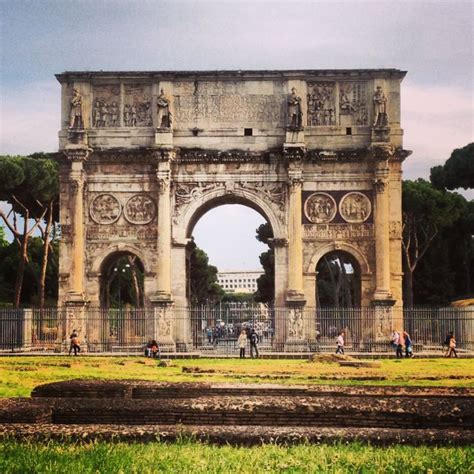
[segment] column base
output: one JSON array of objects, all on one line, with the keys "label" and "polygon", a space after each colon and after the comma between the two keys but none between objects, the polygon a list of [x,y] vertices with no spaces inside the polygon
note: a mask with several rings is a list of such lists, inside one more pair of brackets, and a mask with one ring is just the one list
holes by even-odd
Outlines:
[{"label": "column base", "polygon": [[390,291],[385,289],[376,289],[373,295],[372,305],[373,304],[384,304],[384,302],[388,302],[392,301],[394,303],[388,304],[392,306],[395,304],[396,300],[394,300]]},{"label": "column base", "polygon": [[306,300],[304,295],[305,294],[297,290],[288,290],[286,297],[286,302],[289,307],[302,307],[306,304]]},{"label": "column base", "polygon": [[156,129],[155,134],[155,146],[157,146],[165,148],[170,148],[170,150],[173,146],[173,134],[171,130],[167,128],[163,129],[158,128],[160,129]]},{"label": "column base", "polygon": [[67,306],[85,306],[87,302],[85,298],[84,293],[82,293],[74,291],[69,291],[71,292],[67,292],[65,302],[64,300],[64,305]]},{"label": "column base", "polygon": [[153,305],[162,306],[168,306],[172,304],[173,304],[173,299],[171,293],[168,293],[159,291],[154,295],[150,297],[150,301]]}]

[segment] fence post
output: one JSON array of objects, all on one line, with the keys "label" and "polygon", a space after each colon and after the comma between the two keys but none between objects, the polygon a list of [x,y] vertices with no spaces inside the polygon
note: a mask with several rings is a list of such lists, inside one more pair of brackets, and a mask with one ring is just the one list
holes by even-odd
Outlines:
[{"label": "fence post", "polygon": [[32,322],[33,318],[33,314],[32,309],[27,309],[23,309],[22,320],[22,336],[21,349],[27,350],[31,350],[32,344],[33,332],[33,326]]}]

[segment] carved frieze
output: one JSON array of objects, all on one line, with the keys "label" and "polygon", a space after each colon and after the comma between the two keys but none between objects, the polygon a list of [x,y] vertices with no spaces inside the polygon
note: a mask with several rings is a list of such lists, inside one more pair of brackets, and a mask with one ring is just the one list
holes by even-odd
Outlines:
[{"label": "carved frieze", "polygon": [[303,238],[307,240],[332,240],[356,238],[374,238],[374,229],[373,224],[364,223],[362,224],[348,224],[307,224],[303,225]]},{"label": "carved frieze", "polygon": [[122,208],[118,199],[113,195],[109,193],[103,193],[95,197],[90,204],[90,215],[93,221],[99,224],[111,224],[117,221],[120,216]]},{"label": "carved frieze", "polygon": [[95,128],[99,128],[116,127],[120,126],[120,86],[118,85],[102,85],[94,87],[94,100],[92,112],[92,123]]},{"label": "carved frieze", "polygon": [[310,126],[324,126],[333,125],[336,123],[335,110],[335,84],[331,82],[317,82],[313,83],[308,83],[307,106],[308,114],[307,125]]},{"label": "carved frieze", "polygon": [[344,125],[368,125],[367,94],[367,86],[365,82],[343,82],[339,84],[339,111],[342,125],[343,117],[346,116],[346,119]]},{"label": "carved frieze", "polygon": [[146,224],[152,221],[156,215],[156,204],[147,194],[137,194],[129,198],[124,208],[124,215],[127,221],[133,224]]},{"label": "carved frieze", "polygon": [[123,123],[125,127],[148,127],[152,125],[151,86],[127,84],[125,87],[123,117]]},{"label": "carved frieze", "polygon": [[310,195],[306,200],[304,206],[304,211],[305,215],[310,222],[318,224],[321,223],[327,223],[332,221],[336,215],[337,209],[336,203],[333,197],[326,193],[318,192]]},{"label": "carved frieze", "polygon": [[155,227],[148,226],[144,227],[127,224],[124,224],[111,226],[93,225],[88,225],[86,236],[88,241],[109,241],[125,239],[130,240],[137,240],[156,241],[157,237],[157,231]]},{"label": "carved frieze", "polygon": [[224,162],[248,162],[260,160],[265,156],[261,152],[239,151],[241,150],[220,152],[203,150],[180,150],[177,156],[177,161],[189,163],[196,162],[215,162],[219,163]]},{"label": "carved frieze", "polygon": [[344,220],[350,223],[361,223],[366,221],[369,217],[371,213],[371,203],[369,199],[365,194],[358,192],[352,192],[343,196],[339,204],[339,210],[340,214]]}]

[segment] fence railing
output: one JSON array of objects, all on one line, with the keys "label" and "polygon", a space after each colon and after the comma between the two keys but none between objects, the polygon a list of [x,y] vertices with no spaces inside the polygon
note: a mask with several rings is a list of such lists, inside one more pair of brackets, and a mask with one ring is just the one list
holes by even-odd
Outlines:
[{"label": "fence railing", "polygon": [[83,351],[91,353],[142,353],[147,343],[155,339],[163,352],[194,352],[219,356],[237,354],[239,333],[253,329],[257,333],[259,352],[331,352],[335,350],[335,340],[341,329],[344,333],[346,353],[392,351],[389,341],[391,330],[407,331],[410,335],[416,352],[440,351],[442,343],[449,332],[454,332],[459,351],[474,351],[474,308],[388,308],[381,310],[374,307],[350,308],[306,308],[302,310],[287,308],[272,308],[264,306],[230,305],[218,307],[176,308],[125,308],[121,309],[99,308],[74,309],[68,308],[26,309],[0,309],[0,351],[19,352],[29,351],[38,352],[68,353],[70,345],[70,336],[74,329],[78,333]]}]

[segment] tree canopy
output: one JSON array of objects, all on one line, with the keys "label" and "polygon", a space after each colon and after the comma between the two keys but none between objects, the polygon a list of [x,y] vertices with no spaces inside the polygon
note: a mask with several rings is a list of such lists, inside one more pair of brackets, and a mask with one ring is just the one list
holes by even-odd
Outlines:
[{"label": "tree canopy", "polygon": [[440,189],[447,189],[451,190],[459,188],[469,189],[474,187],[474,142],[462,148],[455,149],[448,160],[442,165],[431,168],[430,180],[435,188]]},{"label": "tree canopy", "polygon": [[217,282],[217,277],[218,269],[214,266],[209,264],[209,259],[207,254],[195,244],[194,239],[188,244],[191,252],[190,259],[190,292],[191,302],[198,305],[213,303],[220,301],[224,294],[223,290]]},{"label": "tree canopy", "polygon": [[468,219],[462,227],[470,235],[468,230],[470,219],[466,213],[468,206],[467,201],[460,195],[456,193],[443,191],[436,189],[428,182],[422,179],[414,181],[403,181],[402,186],[403,240],[402,238],[404,265],[404,299],[406,306],[414,305],[414,274],[423,258],[434,244],[439,245],[440,239],[446,239],[445,230],[450,229],[459,236],[463,231],[461,227],[461,219]]}]

